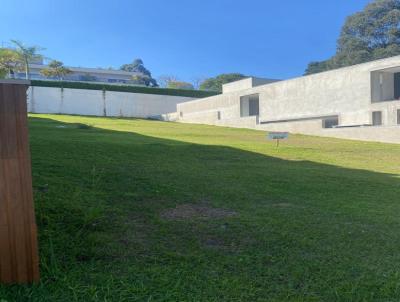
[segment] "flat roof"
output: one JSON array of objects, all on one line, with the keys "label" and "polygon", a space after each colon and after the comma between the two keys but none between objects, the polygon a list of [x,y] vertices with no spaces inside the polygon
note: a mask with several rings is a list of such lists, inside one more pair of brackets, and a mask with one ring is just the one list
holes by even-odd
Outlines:
[{"label": "flat roof", "polygon": [[[93,68],[75,67],[65,66],[69,69],[76,72],[91,73],[115,74],[122,75],[129,75],[129,76],[141,74],[142,73],[136,72],[129,72],[121,70],[108,69],[98,68]],[[48,65],[36,64],[30,64],[28,65],[32,68],[41,69],[48,68]]]}]

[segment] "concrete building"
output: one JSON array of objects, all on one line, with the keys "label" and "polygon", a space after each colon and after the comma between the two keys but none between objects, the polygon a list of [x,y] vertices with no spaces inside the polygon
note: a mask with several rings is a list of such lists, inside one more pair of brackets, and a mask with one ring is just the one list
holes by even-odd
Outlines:
[{"label": "concrete building", "polygon": [[197,123],[236,127],[242,127],[272,131],[285,131],[313,135],[365,140],[400,143],[400,56],[389,58],[316,74],[283,81],[254,79],[250,78],[224,85],[222,94],[177,105],[179,122]]},{"label": "concrete building", "polygon": [[[141,75],[140,73],[134,72],[128,72],[119,70],[96,68],[70,67],[67,67],[72,71],[72,73],[64,77],[64,80],[69,81],[84,81],[97,82],[108,83],[131,84],[136,84],[132,80],[133,76]],[[44,80],[48,79],[41,74],[41,70],[47,68],[48,66],[39,61],[30,64],[30,79],[37,80]],[[26,76],[24,71],[20,71],[13,76],[18,79],[25,79]]]},{"label": "concrete building", "polygon": [[[75,81],[108,83],[129,84],[133,84],[137,86],[142,86],[133,81],[131,77],[138,76],[143,76],[143,74],[138,72],[128,72],[120,70],[101,68],[72,67],[65,66],[73,72],[63,78],[66,81]],[[38,57],[31,60],[29,66],[30,67],[29,78],[33,80],[52,80],[42,75],[41,70],[49,67],[44,62],[44,57]],[[24,70],[14,72],[16,73],[9,77],[17,79],[26,79],[26,75]],[[15,47],[10,43],[4,42],[0,42],[0,48],[16,51]],[[59,80],[54,78],[54,80]]]}]

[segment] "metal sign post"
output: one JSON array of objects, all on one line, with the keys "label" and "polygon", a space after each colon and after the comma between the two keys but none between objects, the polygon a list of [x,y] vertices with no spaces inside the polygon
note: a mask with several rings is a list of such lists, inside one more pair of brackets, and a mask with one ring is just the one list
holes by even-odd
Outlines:
[{"label": "metal sign post", "polygon": [[270,140],[276,140],[277,145],[275,146],[279,147],[279,144],[280,140],[288,139],[289,135],[289,133],[287,132],[269,132],[267,138]]}]

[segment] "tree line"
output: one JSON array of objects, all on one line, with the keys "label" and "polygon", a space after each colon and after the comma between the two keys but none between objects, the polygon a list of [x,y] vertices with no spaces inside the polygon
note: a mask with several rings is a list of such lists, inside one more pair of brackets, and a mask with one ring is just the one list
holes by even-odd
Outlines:
[{"label": "tree line", "polygon": [[[305,72],[306,75],[366,62],[393,56],[400,55],[400,0],[375,0],[366,6],[364,10],[348,17],[343,26],[337,42],[336,54],[327,60],[310,62]],[[153,78],[151,72],[145,67],[142,59],[138,58],[131,63],[121,65],[120,70],[138,73],[130,79],[132,83],[153,87],[159,87],[183,89],[194,89],[218,91],[222,91],[222,85],[231,82],[247,77],[240,73],[233,73],[221,74],[210,78],[194,77],[191,82],[183,81],[172,75],[159,76],[158,80]],[[14,49],[0,48],[0,77],[14,77],[14,73],[23,71],[29,80],[29,62],[45,58],[40,52],[44,49],[37,46],[27,46],[19,41],[13,40]],[[72,72],[61,61],[53,60],[41,71],[42,75],[49,78],[55,78],[61,80]],[[83,81],[96,81],[95,77],[89,74],[82,76]]]},{"label": "tree line", "polygon": [[[226,74],[222,74],[213,78],[193,78],[191,83],[180,80],[175,76],[171,75],[164,75],[159,77],[158,81],[152,77],[151,72],[145,67],[142,59],[138,58],[129,63],[123,64],[118,70],[137,73],[131,79],[131,83],[141,85],[152,87],[159,87],[179,89],[195,89],[217,91],[221,91],[223,84],[244,78],[245,76],[238,73]],[[17,72],[25,72],[25,79],[30,79],[30,64],[47,59],[41,52],[45,49],[38,46],[29,46],[17,40],[11,40],[13,48],[0,48],[0,78],[15,78]],[[40,72],[45,78],[62,80],[73,71],[64,65],[63,62],[56,60],[50,60],[46,68],[43,68]],[[96,81],[96,77],[88,73],[80,76],[82,81]]]},{"label": "tree line", "polygon": [[363,11],[353,14],[346,19],[337,42],[337,47],[336,54],[328,60],[321,61],[310,62],[304,74],[311,74],[366,62],[398,55],[400,55],[400,0],[375,0],[366,6]]}]

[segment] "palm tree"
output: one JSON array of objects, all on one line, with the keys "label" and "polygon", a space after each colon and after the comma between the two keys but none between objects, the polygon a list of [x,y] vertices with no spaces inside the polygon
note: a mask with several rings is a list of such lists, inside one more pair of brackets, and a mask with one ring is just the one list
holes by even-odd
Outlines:
[{"label": "palm tree", "polygon": [[20,57],[20,58],[24,65],[25,69],[26,80],[30,78],[30,70],[29,63],[35,60],[42,59],[43,57],[39,52],[44,49],[38,46],[27,46],[22,43],[22,42],[15,40],[11,40],[11,41],[16,47],[16,51]]},{"label": "palm tree", "polygon": [[8,76],[10,78],[14,78],[15,71],[19,70],[21,66],[21,62],[18,54],[16,51],[4,48],[0,48],[0,77],[4,77]]},{"label": "palm tree", "polygon": [[60,80],[63,80],[64,77],[69,74],[73,72],[72,71],[66,67],[64,65],[62,62],[55,60],[54,60],[49,63],[48,68],[41,70],[41,74],[47,77],[55,77]]}]

